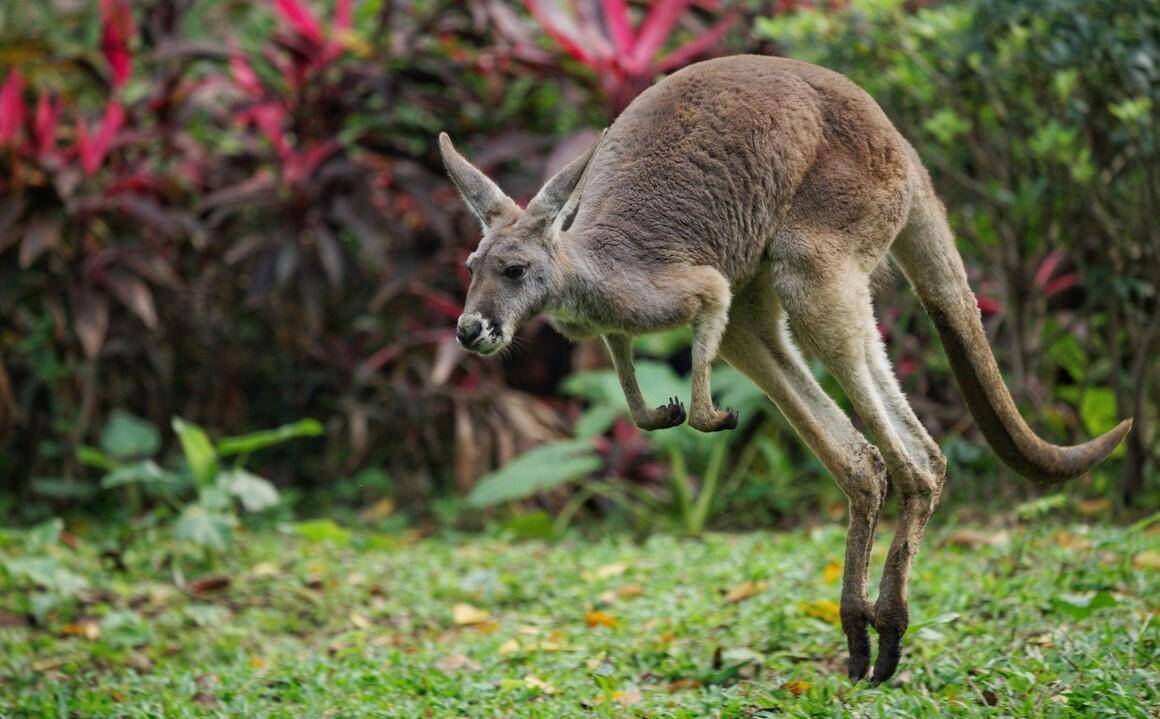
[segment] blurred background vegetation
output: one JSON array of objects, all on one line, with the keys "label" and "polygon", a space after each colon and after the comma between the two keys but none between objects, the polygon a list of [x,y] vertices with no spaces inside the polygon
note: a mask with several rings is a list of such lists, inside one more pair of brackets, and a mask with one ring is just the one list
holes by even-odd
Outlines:
[{"label": "blurred background vegetation", "polygon": [[[1068,444],[1108,430],[1119,417],[1135,416],[1135,431],[1112,459],[1047,503],[1103,517],[1155,509],[1160,498],[1160,307],[1160,162],[1160,8],[1149,0],[910,1],[516,0],[29,0],[0,4],[0,523],[30,524],[55,516],[168,525],[198,547],[221,550],[244,515],[258,522],[326,515],[394,527],[479,526],[490,518],[521,534],[545,534],[578,519],[600,518],[637,529],[766,528],[845,512],[841,494],[767,401],[732,369],[721,366],[713,385],[743,416],[740,430],[710,437],[683,428],[647,435],[633,428],[600,344],[570,345],[539,320],[525,329],[518,349],[501,362],[460,352],[453,330],[467,282],[462,266],[479,233],[444,176],[432,139],[443,130],[521,202],[656,78],[701,58],[738,52],[786,55],[841,70],[875,97],[924,158],[950,211],[996,354],[1018,401],[1044,437]],[[972,426],[929,322],[900,277],[883,286],[877,302],[882,331],[907,393],[950,459],[949,504],[975,513],[1034,497],[1034,490],[999,464]],[[647,397],[687,396],[688,335],[679,332],[640,339],[641,379]],[[302,532],[339,532],[334,523],[307,522]]]}]

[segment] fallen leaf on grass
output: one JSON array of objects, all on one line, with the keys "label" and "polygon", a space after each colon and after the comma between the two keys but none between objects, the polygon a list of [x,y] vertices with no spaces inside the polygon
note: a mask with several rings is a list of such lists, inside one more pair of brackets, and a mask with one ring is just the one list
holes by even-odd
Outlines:
[{"label": "fallen leaf on grass", "polygon": [[204,692],[199,692],[193,696],[193,701],[197,704],[203,707],[210,708],[217,706],[217,699],[214,695]]},{"label": "fallen leaf on grass", "polygon": [[100,628],[99,624],[93,621],[84,621],[65,625],[60,630],[60,634],[68,636],[78,636],[83,637],[89,640],[97,640],[100,636]]},{"label": "fallen leaf on grass", "polygon": [[37,672],[47,672],[62,666],[68,662],[67,658],[60,657],[56,658],[52,658],[35,662],[31,666],[32,669]]},{"label": "fallen leaf on grass", "polygon": [[251,572],[253,576],[261,578],[278,576],[281,572],[280,568],[274,562],[261,562],[253,566]]},{"label": "fallen leaf on grass", "polygon": [[434,665],[440,670],[446,672],[451,672],[463,670],[470,671],[476,671],[481,668],[479,664],[473,661],[467,656],[460,654],[453,654],[442,658]]},{"label": "fallen leaf on grass", "polygon": [[352,625],[361,630],[368,630],[374,625],[368,618],[356,612],[352,612],[349,617]]},{"label": "fallen leaf on grass", "polygon": [[635,689],[630,689],[623,691],[615,691],[611,694],[613,701],[625,706],[639,703],[643,698],[641,692]]},{"label": "fallen leaf on grass", "polygon": [[625,599],[637,597],[643,595],[643,588],[638,584],[628,584],[616,589],[616,595],[620,598]]},{"label": "fallen leaf on grass", "polygon": [[1101,513],[1110,507],[1110,500],[1106,498],[1097,498],[1077,501],[1074,508],[1081,514],[1090,516]]},{"label": "fallen leaf on grass", "polygon": [[462,626],[479,624],[485,622],[490,616],[489,612],[467,603],[460,602],[454,605],[452,611],[453,624]]},{"label": "fallen leaf on grass", "polygon": [[556,692],[556,689],[551,684],[532,675],[527,675],[524,679],[524,685],[530,689],[536,689],[545,694],[552,694]]},{"label": "fallen leaf on grass", "polygon": [[1066,549],[1089,549],[1092,545],[1091,540],[1071,533],[1064,530],[1060,530],[1053,535],[1053,540],[1057,545]]},{"label": "fallen leaf on grass", "polygon": [[586,613],[585,618],[585,623],[590,629],[599,626],[604,626],[610,628],[614,628],[619,625],[619,621],[607,613],[597,610],[591,610]]},{"label": "fallen leaf on grass", "polygon": [[699,680],[692,678],[683,678],[671,681],[666,690],[671,693],[683,690],[700,688],[702,684]]},{"label": "fallen leaf on grass", "polygon": [[733,586],[726,594],[724,600],[727,603],[738,603],[754,596],[765,590],[767,586],[767,582],[763,581],[754,582],[748,581]]},{"label": "fallen leaf on grass", "polygon": [[992,531],[984,531],[969,529],[960,529],[950,534],[947,538],[946,543],[953,546],[971,549],[987,546],[1000,546],[1006,544],[1009,540],[1009,534],[1006,530]]},{"label": "fallen leaf on grass", "polygon": [[190,581],[186,586],[186,591],[192,595],[198,596],[228,588],[231,583],[231,579],[228,575],[220,574],[214,574],[212,575],[206,575]]},{"label": "fallen leaf on grass", "polygon": [[543,640],[537,645],[538,651],[549,652],[567,651],[569,648],[566,643],[564,633],[557,630],[552,632]]},{"label": "fallen leaf on grass", "polygon": [[1154,550],[1144,550],[1133,557],[1132,562],[1135,567],[1139,569],[1147,569],[1155,571],[1160,571],[1160,551]]},{"label": "fallen leaf on grass", "polygon": [[506,655],[516,653],[520,651],[520,646],[519,641],[513,638],[506,641],[498,647],[497,652],[500,655]]},{"label": "fallen leaf on grass", "polygon": [[396,505],[393,499],[389,497],[384,497],[360,512],[359,517],[360,521],[369,522],[379,521],[388,517],[394,512]]},{"label": "fallen leaf on grass", "polygon": [[835,625],[840,624],[840,617],[839,613],[840,609],[838,604],[828,599],[821,599],[808,602],[799,603],[799,608],[807,615]]},{"label": "fallen leaf on grass", "polygon": [[582,573],[582,577],[588,581],[593,581],[597,579],[606,579],[624,574],[628,568],[628,564],[624,562],[616,562],[598,567],[594,570]]},{"label": "fallen leaf on grass", "polygon": [[795,696],[800,696],[805,693],[808,692],[811,687],[811,683],[803,680],[796,680],[785,683],[781,688],[791,693]]},{"label": "fallen leaf on grass", "polygon": [[835,583],[842,576],[843,566],[841,563],[834,561],[829,561],[823,569],[823,578],[826,583]]}]

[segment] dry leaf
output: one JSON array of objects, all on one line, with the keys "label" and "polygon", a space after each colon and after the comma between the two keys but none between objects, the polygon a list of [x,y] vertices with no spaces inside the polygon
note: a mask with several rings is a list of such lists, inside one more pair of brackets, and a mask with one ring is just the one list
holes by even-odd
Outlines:
[{"label": "dry leaf", "polygon": [[256,577],[271,577],[279,575],[281,572],[280,568],[273,562],[261,562],[253,566],[251,572]]},{"label": "dry leaf", "polygon": [[470,604],[460,602],[453,606],[452,613],[453,623],[460,626],[481,624],[487,620],[490,615],[488,611],[483,609],[478,608]]},{"label": "dry leaf", "polygon": [[389,497],[385,497],[380,499],[370,506],[361,511],[359,515],[360,520],[368,522],[379,521],[386,518],[392,514],[396,507],[395,501]]},{"label": "dry leaf", "polygon": [[638,584],[627,584],[616,590],[616,595],[620,598],[624,599],[633,598],[643,595],[643,588]]},{"label": "dry leaf", "polygon": [[729,590],[725,596],[724,601],[728,603],[738,603],[754,596],[765,590],[768,584],[764,581],[753,582],[747,581],[734,586]]},{"label": "dry leaf", "polygon": [[628,568],[628,564],[624,562],[610,563],[612,564],[603,565],[590,572],[583,573],[582,577],[588,581],[592,581],[598,579],[606,579],[624,574]]},{"label": "dry leaf", "polygon": [[546,694],[553,694],[556,690],[551,684],[538,678],[533,675],[527,675],[524,680],[525,686],[532,689],[537,689]]},{"label": "dry leaf", "polygon": [[821,599],[810,602],[803,602],[799,606],[803,612],[809,616],[819,619],[828,623],[836,625],[840,624],[839,605],[831,600],[825,599]]},{"label": "dry leaf", "polygon": [[201,595],[221,590],[230,586],[231,579],[228,575],[220,574],[215,574],[211,575],[205,575],[190,581],[186,586],[186,591],[195,596]]},{"label": "dry leaf", "polygon": [[552,632],[543,640],[538,645],[538,650],[548,652],[564,651],[568,649],[563,632],[557,630]]},{"label": "dry leaf", "polygon": [[475,671],[481,669],[480,665],[476,663],[466,656],[461,654],[453,654],[440,659],[434,666],[444,672],[450,672],[462,670],[471,671]]},{"label": "dry leaf", "polygon": [[356,612],[352,612],[350,615],[350,621],[356,628],[364,631],[370,629],[374,624],[366,617]]},{"label": "dry leaf", "polygon": [[800,696],[808,691],[811,687],[811,683],[803,680],[795,680],[784,684],[781,688],[791,693],[796,696]]},{"label": "dry leaf", "polygon": [[1102,513],[1110,507],[1111,503],[1109,499],[1104,498],[1081,500],[1076,503],[1076,510],[1081,514],[1090,516]]},{"label": "dry leaf", "polygon": [[828,583],[836,583],[842,575],[843,570],[843,566],[841,563],[834,561],[829,561],[823,569],[823,580]]},{"label": "dry leaf", "polygon": [[674,681],[668,685],[667,690],[671,693],[682,690],[699,688],[703,685],[699,680],[691,678],[682,678]]},{"label": "dry leaf", "polygon": [[1155,571],[1160,571],[1160,551],[1154,550],[1144,550],[1133,557],[1132,562],[1135,567],[1141,569],[1147,569]]},{"label": "dry leaf", "polygon": [[1053,540],[1057,545],[1066,549],[1089,549],[1092,545],[1091,540],[1071,533],[1064,530],[1059,530],[1053,536]]},{"label": "dry leaf", "polygon": [[520,646],[519,641],[513,638],[508,640],[499,646],[496,652],[501,655],[506,655],[515,653],[520,651]]},{"label": "dry leaf", "polygon": [[89,640],[97,640],[100,636],[100,628],[99,624],[93,621],[83,621],[63,626],[59,632],[63,635],[84,637]]},{"label": "dry leaf", "polygon": [[642,695],[638,689],[630,689],[625,691],[614,691],[611,696],[614,701],[622,705],[630,705],[638,703],[643,699]]},{"label": "dry leaf", "polygon": [[606,613],[598,610],[591,610],[586,613],[585,618],[586,625],[591,628],[599,626],[603,626],[611,628],[616,628],[619,624],[618,620]]},{"label": "dry leaf", "polygon": [[971,549],[987,546],[999,546],[1007,543],[1010,534],[1005,530],[987,532],[969,529],[959,529],[948,536],[946,543],[955,546]]}]

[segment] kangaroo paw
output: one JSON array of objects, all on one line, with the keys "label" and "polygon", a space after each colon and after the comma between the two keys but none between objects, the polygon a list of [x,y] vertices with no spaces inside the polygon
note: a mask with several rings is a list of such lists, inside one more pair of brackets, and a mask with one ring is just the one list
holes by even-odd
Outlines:
[{"label": "kangaroo paw", "polygon": [[714,432],[735,429],[738,425],[739,415],[737,411],[731,408],[727,408],[723,411],[719,410],[712,410],[711,414],[706,418],[690,417],[689,422],[691,426],[700,431],[705,432]]},{"label": "kangaroo paw", "polygon": [[876,625],[879,637],[878,652],[873,671],[872,682],[878,684],[885,682],[895,673],[901,657],[903,639],[908,626],[908,609],[904,603],[899,602],[883,606],[876,606]]},{"label": "kangaroo paw", "polygon": [[869,632],[869,627],[874,625],[872,609],[867,602],[863,601],[841,612],[841,624],[846,635],[849,653],[848,666],[848,675],[852,681],[857,682],[866,678],[870,668],[871,658],[871,646]]},{"label": "kangaroo paw", "polygon": [[682,424],[686,419],[686,412],[684,406],[677,397],[669,398],[668,403],[652,409],[644,422],[638,423],[640,428],[650,431],[670,428]]}]

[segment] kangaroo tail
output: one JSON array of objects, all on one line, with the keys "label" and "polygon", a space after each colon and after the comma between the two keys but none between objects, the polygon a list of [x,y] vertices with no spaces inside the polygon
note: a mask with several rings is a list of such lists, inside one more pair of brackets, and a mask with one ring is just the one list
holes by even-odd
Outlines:
[{"label": "kangaroo tail", "polygon": [[983,328],[976,298],[969,287],[964,267],[945,217],[945,211],[933,194],[923,172],[925,189],[916,193],[907,225],[892,246],[892,253],[913,287],[937,329],[954,374],[971,413],[987,441],[1001,459],[1015,471],[1036,482],[1057,484],[1084,474],[1108,456],[1131,430],[1132,420],[1128,418],[1108,432],[1083,444],[1072,446],[1053,445],[1039,438],[1022,418],[1003,380]]}]

